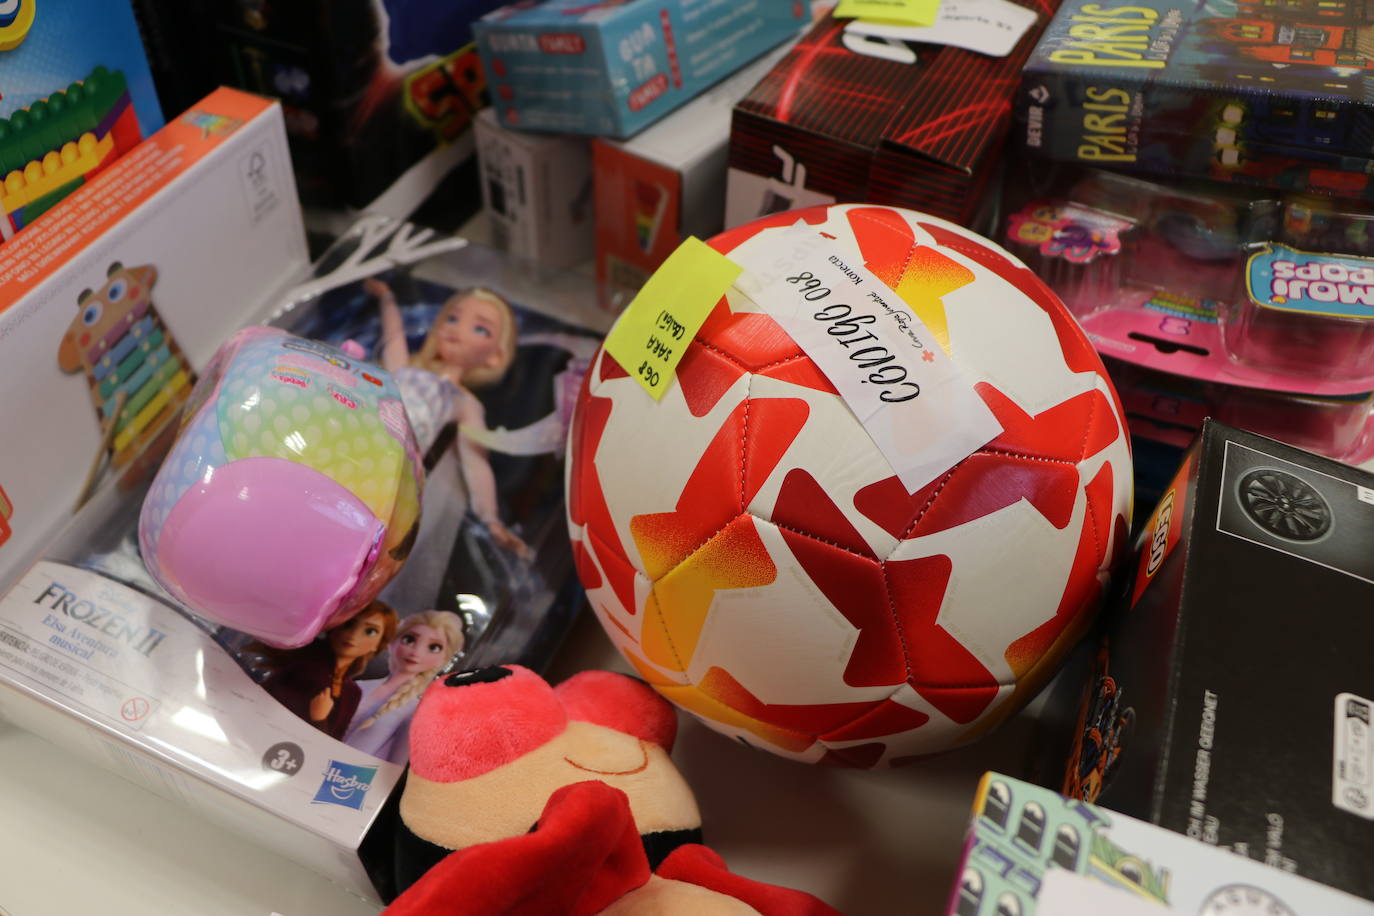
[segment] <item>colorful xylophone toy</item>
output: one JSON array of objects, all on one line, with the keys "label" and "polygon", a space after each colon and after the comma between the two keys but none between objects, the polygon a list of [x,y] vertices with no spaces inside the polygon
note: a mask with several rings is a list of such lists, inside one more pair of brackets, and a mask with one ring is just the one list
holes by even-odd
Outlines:
[{"label": "colorful xylophone toy", "polygon": [[107,281],[99,290],[83,292],[78,301],[79,310],[65,334],[58,351],[58,366],[65,372],[84,371],[107,442],[113,468],[124,468],[164,431],[170,430],[178,409],[187,396],[196,377],[181,350],[151,302],[151,290],[158,272],[152,264],[128,269],[117,262],[110,266]]}]

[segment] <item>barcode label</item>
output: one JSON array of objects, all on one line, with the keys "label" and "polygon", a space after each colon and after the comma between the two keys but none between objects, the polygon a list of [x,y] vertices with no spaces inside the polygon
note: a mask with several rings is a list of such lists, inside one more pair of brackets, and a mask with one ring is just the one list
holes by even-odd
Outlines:
[{"label": "barcode label", "polygon": [[1371,744],[1371,723],[1374,718],[1374,701],[1349,693],[1341,693],[1335,698],[1333,749],[1333,804],[1337,807],[1351,812],[1367,819],[1374,819],[1374,748]]}]

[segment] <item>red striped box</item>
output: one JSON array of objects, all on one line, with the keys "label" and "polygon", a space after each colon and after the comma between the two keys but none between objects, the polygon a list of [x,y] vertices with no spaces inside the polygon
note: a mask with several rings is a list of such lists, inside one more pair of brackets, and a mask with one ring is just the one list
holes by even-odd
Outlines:
[{"label": "red striped box", "polygon": [[733,111],[725,223],[730,227],[769,213],[817,203],[865,201],[913,208],[975,228],[997,171],[1009,129],[1012,104],[1021,68],[1060,0],[1010,0],[1040,17],[1005,57],[993,57],[956,47],[915,43],[904,45],[909,53],[875,56],[864,52],[865,42],[845,33],[851,22],[825,16]]}]

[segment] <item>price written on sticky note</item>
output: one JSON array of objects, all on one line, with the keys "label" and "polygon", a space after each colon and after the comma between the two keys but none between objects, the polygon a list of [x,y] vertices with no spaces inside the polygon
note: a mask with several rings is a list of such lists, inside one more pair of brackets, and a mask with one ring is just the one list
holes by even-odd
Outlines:
[{"label": "price written on sticky note", "polygon": [[708,315],[743,270],[695,237],[688,237],[650,278],[615,324],[605,341],[605,349],[654,399],[661,399],[673,379],[677,366]]},{"label": "price written on sticky note", "polygon": [[834,18],[849,18],[919,26],[928,26],[935,23],[941,0],[840,0],[833,13]]}]

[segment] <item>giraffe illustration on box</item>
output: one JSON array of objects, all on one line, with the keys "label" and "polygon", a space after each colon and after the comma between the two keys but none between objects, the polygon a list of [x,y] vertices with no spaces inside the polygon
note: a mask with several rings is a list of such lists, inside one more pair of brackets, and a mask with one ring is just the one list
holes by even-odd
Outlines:
[{"label": "giraffe illustration on box", "polygon": [[157,269],[151,265],[127,268],[116,261],[109,267],[105,284],[96,290],[85,290],[77,299],[78,312],[63,337],[58,352],[58,366],[67,373],[84,372],[112,468],[136,470],[142,463],[134,461],[163,433],[173,430],[172,422],[195,381],[194,373],[177,343],[152,304],[151,289],[157,278]]}]

